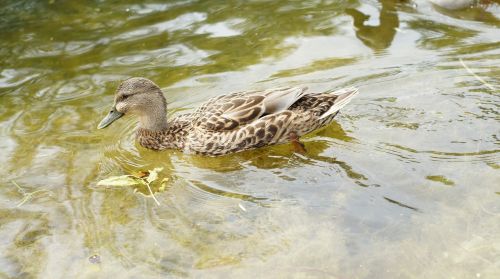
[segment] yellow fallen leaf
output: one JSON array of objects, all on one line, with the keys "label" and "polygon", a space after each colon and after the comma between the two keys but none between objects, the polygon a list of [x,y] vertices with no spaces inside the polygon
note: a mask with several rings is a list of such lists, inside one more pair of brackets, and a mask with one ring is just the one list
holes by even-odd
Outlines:
[{"label": "yellow fallen leaf", "polygon": [[143,180],[130,175],[123,175],[121,176],[115,176],[107,178],[102,180],[97,183],[97,186],[132,186],[141,184],[145,184]]},{"label": "yellow fallen leaf", "polygon": [[146,180],[148,183],[152,183],[154,181],[158,178],[158,173],[162,171],[164,169],[161,167],[157,167],[159,168],[154,168],[154,169],[149,171],[149,176],[147,176]]}]

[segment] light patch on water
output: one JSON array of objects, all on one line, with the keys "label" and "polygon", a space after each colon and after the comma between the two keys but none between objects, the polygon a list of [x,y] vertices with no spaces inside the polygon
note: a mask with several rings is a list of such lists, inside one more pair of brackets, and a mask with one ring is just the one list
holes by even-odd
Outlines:
[{"label": "light patch on water", "polygon": [[135,4],[126,6],[126,11],[140,15],[146,15],[152,13],[164,12],[174,7],[188,3],[188,1],[178,1],[176,2],[172,1],[172,3],[149,3]]},{"label": "light patch on water", "polygon": [[167,21],[139,28],[129,32],[123,33],[113,38],[115,40],[138,40],[150,36],[157,35],[161,34],[165,32],[170,32],[186,30],[190,29],[192,25],[198,22],[204,21],[208,16],[204,13],[195,12],[182,15],[174,19]]},{"label": "light patch on water", "polygon": [[26,50],[20,58],[24,59],[46,57],[52,57],[60,55],[78,55],[86,53],[92,50],[96,46],[96,42],[90,41],[72,41],[63,43],[61,42],[53,42],[43,45],[32,46]]},{"label": "light patch on water", "polygon": [[115,57],[111,60],[105,61],[101,64],[105,67],[111,67],[133,65],[139,64],[156,66],[167,65],[170,67],[174,66],[191,65],[200,66],[211,62],[207,59],[216,52],[212,51],[207,51],[191,48],[181,44],[176,45],[172,45],[166,48],[154,50],[155,51],[142,51],[127,56]]},{"label": "light patch on water", "polygon": [[37,73],[32,73],[32,69],[3,69],[0,73],[0,88],[7,88],[16,87],[23,84],[24,83],[39,76],[41,74]]},{"label": "light patch on water", "polygon": [[226,37],[237,36],[243,33],[235,28],[235,26],[244,22],[244,19],[232,19],[227,21],[213,24],[206,24],[197,29],[194,33],[201,34],[205,34],[207,33],[211,35],[209,36],[215,38],[220,37]]}]

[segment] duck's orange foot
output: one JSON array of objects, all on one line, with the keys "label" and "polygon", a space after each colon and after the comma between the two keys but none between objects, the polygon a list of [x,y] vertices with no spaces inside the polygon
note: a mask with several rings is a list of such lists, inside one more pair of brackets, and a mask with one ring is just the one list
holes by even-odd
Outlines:
[{"label": "duck's orange foot", "polygon": [[297,153],[304,154],[308,153],[307,152],[303,143],[299,141],[299,138],[296,132],[290,132],[289,135],[289,139],[292,145],[293,151]]}]

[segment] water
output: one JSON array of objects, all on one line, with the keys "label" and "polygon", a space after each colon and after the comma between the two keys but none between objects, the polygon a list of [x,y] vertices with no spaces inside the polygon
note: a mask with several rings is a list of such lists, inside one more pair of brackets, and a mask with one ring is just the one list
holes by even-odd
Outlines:
[{"label": "water", "polygon": [[[220,1],[182,1],[134,3],[130,1],[3,1],[0,19],[0,251],[0,278],[148,278],[169,277],[386,278],[498,278],[500,274],[500,131],[499,127],[500,49],[500,4],[490,0],[468,10],[448,11],[424,1]],[[169,103],[169,114],[192,110],[211,97],[237,90],[256,89],[288,85],[306,85],[319,92],[352,85],[359,86],[360,94],[329,127],[304,138],[308,155],[295,155],[288,144],[216,158],[207,158],[170,151],[158,153],[144,149],[134,142],[134,118],[123,118],[104,131],[95,128],[111,105],[114,91],[121,80],[131,76],[147,76],[163,88]],[[97,181],[110,176],[137,172],[163,166],[162,178],[168,179],[165,191],[155,194],[161,205],[131,188],[105,188],[96,186]]]}]

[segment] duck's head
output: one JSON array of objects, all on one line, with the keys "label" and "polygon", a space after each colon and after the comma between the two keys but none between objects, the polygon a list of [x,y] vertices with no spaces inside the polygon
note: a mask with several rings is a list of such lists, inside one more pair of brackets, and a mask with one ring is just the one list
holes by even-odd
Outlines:
[{"label": "duck's head", "polygon": [[108,114],[99,124],[97,128],[101,129],[105,128],[118,119],[125,115],[133,114],[138,116],[140,120],[140,125],[145,128],[154,130],[163,129],[166,124],[165,114],[166,112],[166,101],[160,88],[153,82],[147,78],[137,77],[133,77],[122,82],[117,89],[115,94],[114,105]]}]

